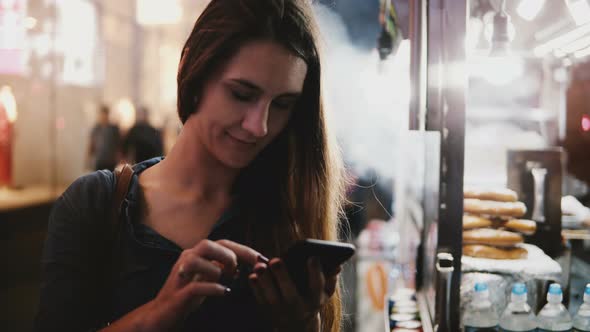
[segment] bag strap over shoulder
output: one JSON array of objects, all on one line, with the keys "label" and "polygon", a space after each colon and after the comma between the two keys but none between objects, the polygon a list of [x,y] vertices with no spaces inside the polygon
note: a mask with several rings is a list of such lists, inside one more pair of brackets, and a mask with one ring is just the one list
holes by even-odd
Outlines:
[{"label": "bag strap over shoulder", "polygon": [[133,174],[133,168],[128,164],[120,164],[115,169],[114,173],[116,180],[116,188],[114,194],[112,203],[111,220],[110,220],[112,228],[115,229],[119,222],[121,209],[123,202],[128,192],[131,181]]},{"label": "bag strap over shoulder", "polygon": [[133,174],[133,168],[128,164],[120,164],[114,169],[115,183],[115,189],[112,195],[112,203],[108,221],[109,223],[105,235],[104,242],[106,250],[103,251],[104,268],[102,269],[104,285],[104,291],[105,297],[101,300],[105,301],[101,305],[104,311],[101,323],[106,328],[110,323],[113,300],[111,293],[115,286],[116,273],[118,269],[117,260],[118,249],[117,245],[120,237],[120,216],[121,210],[124,200],[127,195]]}]

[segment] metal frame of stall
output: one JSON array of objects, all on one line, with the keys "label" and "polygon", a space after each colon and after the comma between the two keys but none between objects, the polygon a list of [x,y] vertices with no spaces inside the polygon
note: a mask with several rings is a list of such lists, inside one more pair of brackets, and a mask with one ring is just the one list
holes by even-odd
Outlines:
[{"label": "metal frame of stall", "polygon": [[[440,134],[440,153],[438,199],[438,211],[431,216],[426,212],[422,229],[421,242],[418,249],[416,283],[424,331],[460,331],[460,293],[462,241],[463,189],[464,161],[465,119],[467,87],[465,38],[469,13],[469,0],[410,0],[411,79],[410,130],[423,132],[434,131]],[[430,252],[428,242],[431,237],[426,234],[431,223],[437,223],[434,252]],[[427,269],[432,269],[431,273],[427,273]],[[434,298],[428,295],[434,293]]]}]

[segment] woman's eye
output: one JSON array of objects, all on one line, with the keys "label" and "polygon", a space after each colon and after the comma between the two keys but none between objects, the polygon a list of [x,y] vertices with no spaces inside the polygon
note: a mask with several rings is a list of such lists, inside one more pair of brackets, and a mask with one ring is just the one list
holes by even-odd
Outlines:
[{"label": "woman's eye", "polygon": [[240,101],[246,102],[251,101],[255,98],[254,97],[252,94],[246,93],[242,93],[238,91],[234,90],[232,90],[232,94],[234,98]]},{"label": "woman's eye", "polygon": [[294,102],[288,101],[273,101],[273,106],[279,109],[284,110],[288,110],[292,108],[294,106]]}]

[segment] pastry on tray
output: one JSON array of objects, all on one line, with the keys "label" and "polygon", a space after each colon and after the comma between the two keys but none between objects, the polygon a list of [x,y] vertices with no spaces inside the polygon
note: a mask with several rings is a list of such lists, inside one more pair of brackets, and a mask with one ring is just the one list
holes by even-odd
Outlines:
[{"label": "pastry on tray", "polygon": [[463,244],[480,244],[503,247],[513,246],[520,243],[524,242],[522,235],[513,232],[507,231],[488,228],[483,228],[481,229],[467,230],[463,232]]},{"label": "pastry on tray", "polygon": [[516,247],[500,248],[492,246],[475,244],[469,244],[463,246],[463,255],[480,258],[496,259],[501,260],[527,259],[528,253],[526,249],[520,247]]},{"label": "pastry on tray", "polygon": [[482,189],[470,188],[464,190],[464,198],[471,198],[475,199],[496,201],[507,202],[517,202],[517,194],[512,190],[506,188],[502,189]]},{"label": "pastry on tray", "polygon": [[525,204],[521,202],[501,202],[468,198],[464,199],[464,212],[471,214],[493,216],[518,218],[523,216],[527,210]]}]

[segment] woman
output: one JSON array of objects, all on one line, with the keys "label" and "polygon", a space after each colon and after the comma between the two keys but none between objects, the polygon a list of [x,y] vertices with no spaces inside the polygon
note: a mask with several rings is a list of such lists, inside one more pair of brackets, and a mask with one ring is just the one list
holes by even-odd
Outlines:
[{"label": "woman", "polygon": [[[338,218],[342,196],[341,164],[327,133],[320,91],[320,64],[311,9],[306,0],[212,0],[197,22],[183,49],[178,74],[178,112],[184,126],[175,146],[165,159],[158,158],[134,165],[134,175],[121,212],[121,235],[114,249],[105,246],[104,235],[115,184],[112,172],[99,171],[77,180],[58,201],[51,216],[43,261],[44,277],[40,308],[36,323],[37,330],[81,331],[91,328],[113,331],[338,331],[341,317],[337,278],[339,271],[322,271],[316,258],[308,262],[310,293],[304,297],[297,292],[280,259],[266,260],[262,254],[276,258],[295,241],[302,238],[336,239]],[[100,262],[100,256],[112,249],[117,261],[113,268]],[[113,275],[113,282],[104,287],[106,276]],[[233,279],[231,289],[222,281]]]}]

